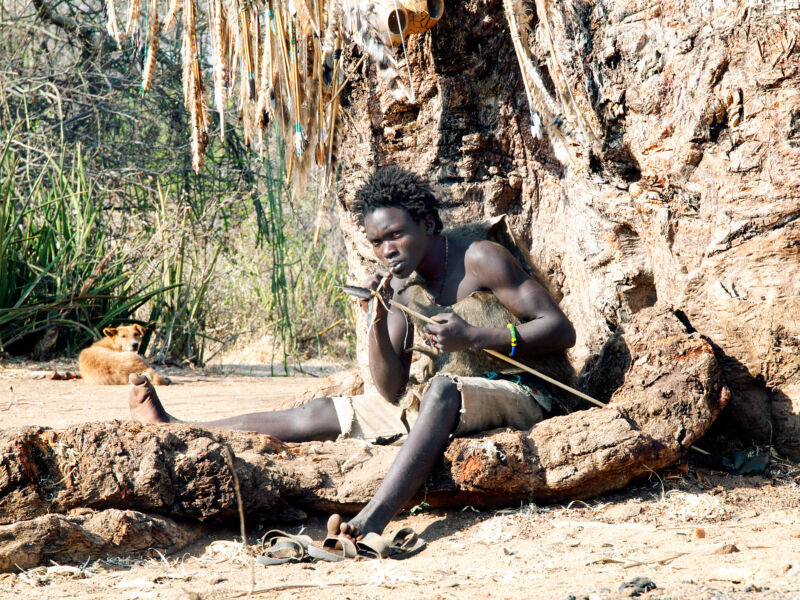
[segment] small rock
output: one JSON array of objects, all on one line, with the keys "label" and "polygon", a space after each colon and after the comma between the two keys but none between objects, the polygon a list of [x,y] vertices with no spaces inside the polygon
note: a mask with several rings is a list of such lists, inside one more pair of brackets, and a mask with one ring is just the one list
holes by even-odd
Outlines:
[{"label": "small rock", "polygon": [[722,555],[736,553],[741,551],[733,544],[731,543],[719,543],[721,544],[716,544],[709,547],[707,553],[715,555]]},{"label": "small rock", "polygon": [[619,591],[625,593],[631,597],[637,597],[652,590],[657,588],[657,586],[653,581],[646,577],[637,577],[632,580],[624,583],[619,586]]},{"label": "small rock", "polygon": [[635,504],[626,504],[624,505],[611,507],[605,511],[605,515],[609,518],[613,519],[626,520],[632,518],[641,514],[643,509],[641,505]]},{"label": "small rock", "polygon": [[702,539],[706,537],[706,533],[704,529],[700,528],[696,528],[693,532],[693,537],[697,539]]}]

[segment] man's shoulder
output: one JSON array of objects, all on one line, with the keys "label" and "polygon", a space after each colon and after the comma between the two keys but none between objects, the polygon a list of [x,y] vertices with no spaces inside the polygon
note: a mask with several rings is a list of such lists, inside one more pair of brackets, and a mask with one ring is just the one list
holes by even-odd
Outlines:
[{"label": "man's shoulder", "polygon": [[511,253],[502,245],[492,241],[486,240],[465,240],[466,244],[465,253],[465,266],[486,267],[498,262],[503,262],[509,260],[513,260]]},{"label": "man's shoulder", "polygon": [[465,276],[471,279],[477,287],[488,289],[493,289],[506,286],[512,282],[519,282],[523,276],[524,270],[508,249],[504,246],[495,242],[486,240],[471,242],[465,253],[464,260]]}]

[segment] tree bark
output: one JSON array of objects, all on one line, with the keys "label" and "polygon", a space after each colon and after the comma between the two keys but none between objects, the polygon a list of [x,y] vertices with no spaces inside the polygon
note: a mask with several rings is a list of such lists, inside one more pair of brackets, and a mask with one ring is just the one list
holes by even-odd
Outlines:
[{"label": "tree bark", "polygon": [[[236,518],[238,510],[229,454],[238,477],[246,518],[300,520],[307,510],[356,512],[375,494],[398,448],[348,443],[283,444],[270,436],[174,424],[145,426],[135,423],[89,423],[63,430],[34,428],[0,431],[0,527],[0,570],[12,566],[21,547],[14,543],[15,531],[47,531],[47,548],[63,557],[122,550],[118,526],[102,528],[55,517],[78,509],[134,511],[164,515],[171,519],[200,521]],[[669,310],[652,308],[642,311],[626,330],[620,330],[599,359],[609,377],[625,376],[607,408],[591,408],[543,421],[527,432],[511,431],[453,439],[432,478],[433,484],[419,493],[431,506],[514,506],[524,499],[545,502],[588,497],[620,488],[677,460],[703,435],[730,396],[722,382],[712,347],[696,333],[690,335]],[[137,549],[146,534],[166,545],[191,541],[186,529],[172,523],[143,524],[143,517],[111,515],[104,519],[140,522],[130,544]],[[52,556],[40,548],[34,556]]]},{"label": "tree bark", "polygon": [[[600,137],[597,147],[583,148],[576,168],[566,168],[556,159],[549,140],[532,138],[527,100],[500,0],[448,2],[445,16],[429,33],[409,37],[407,58],[416,98],[414,102],[397,102],[366,66],[343,101],[348,116],[340,149],[340,212],[351,270],[357,280],[374,266],[372,252],[347,210],[359,181],[385,162],[400,164],[431,178],[448,204],[446,223],[460,224],[506,213],[531,265],[576,326],[579,340],[569,357],[586,390],[608,397],[614,388],[595,388],[599,354],[617,327],[659,300],[712,342],[732,392],[728,416],[742,431],[760,440],[774,442],[781,453],[800,460],[800,132],[799,10],[774,4],[615,0],[526,3],[534,33],[532,55],[553,97],[572,99]],[[537,6],[547,6],[547,14],[537,14]]]}]

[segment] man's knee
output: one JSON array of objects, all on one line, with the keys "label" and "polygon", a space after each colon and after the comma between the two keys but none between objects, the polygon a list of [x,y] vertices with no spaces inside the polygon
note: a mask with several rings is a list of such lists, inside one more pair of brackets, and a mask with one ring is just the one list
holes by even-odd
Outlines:
[{"label": "man's knee", "polygon": [[332,411],[335,412],[334,404],[332,399],[328,397],[319,397],[311,400],[301,406],[302,411],[309,418],[315,419]]},{"label": "man's knee", "polygon": [[436,407],[443,409],[457,410],[460,408],[461,400],[460,393],[456,384],[449,377],[443,376],[436,376],[431,381],[421,401],[421,406]]}]

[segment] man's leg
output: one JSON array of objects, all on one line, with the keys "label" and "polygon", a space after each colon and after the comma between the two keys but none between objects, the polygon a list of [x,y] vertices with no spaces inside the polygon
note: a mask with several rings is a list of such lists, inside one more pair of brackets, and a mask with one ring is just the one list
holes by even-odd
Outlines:
[{"label": "man's leg", "polygon": [[[206,427],[218,427],[230,429],[250,431],[272,435],[283,441],[290,442],[318,440],[334,440],[342,431],[332,400],[328,398],[317,398],[302,406],[290,410],[258,412],[219,420],[193,424]],[[143,375],[130,375],[130,381],[133,385],[129,398],[132,419],[145,423],[157,423],[182,422],[168,414],[164,409],[151,383]]]},{"label": "man's leg", "polygon": [[[388,523],[418,491],[443,453],[451,433],[457,425],[461,403],[460,394],[454,382],[446,377],[434,377],[421,402],[419,416],[375,496],[359,514],[348,522],[342,523],[339,515],[334,515],[329,522],[329,534],[340,533],[356,540],[369,532],[381,533]],[[339,532],[334,531],[338,526]]]}]

